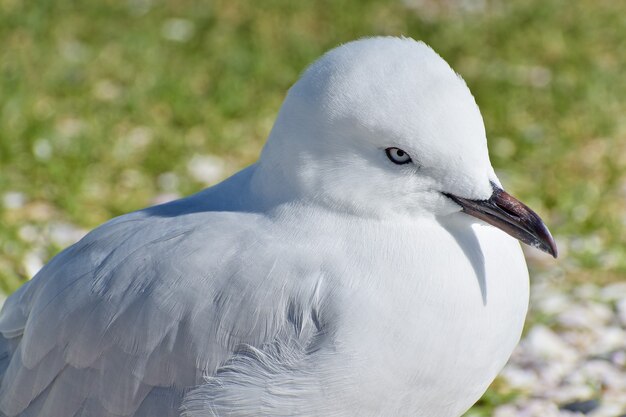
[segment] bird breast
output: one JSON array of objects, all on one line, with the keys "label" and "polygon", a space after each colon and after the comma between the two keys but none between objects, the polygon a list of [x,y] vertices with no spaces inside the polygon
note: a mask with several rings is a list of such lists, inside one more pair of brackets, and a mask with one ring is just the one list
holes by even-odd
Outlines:
[{"label": "bird breast", "polygon": [[337,332],[338,355],[347,374],[352,389],[346,390],[339,403],[357,409],[360,413],[347,415],[450,417],[458,417],[477,400],[505,364],[520,337],[527,309],[529,292],[527,268],[518,242],[501,231],[460,213],[441,220],[371,225],[349,234],[354,237],[346,255],[356,273],[343,278],[340,300],[341,319]]}]

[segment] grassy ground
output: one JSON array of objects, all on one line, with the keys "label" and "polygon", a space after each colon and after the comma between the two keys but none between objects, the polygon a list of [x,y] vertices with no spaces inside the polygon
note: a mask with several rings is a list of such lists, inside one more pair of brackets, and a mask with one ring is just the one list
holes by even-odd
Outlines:
[{"label": "grassy ground", "polygon": [[[188,194],[204,187],[203,175],[193,175],[201,155],[217,155],[226,162],[221,176],[255,160],[286,91],[308,63],[333,46],[362,36],[378,34],[406,35],[428,42],[465,78],[476,97],[485,118],[493,163],[506,187],[542,214],[556,236],[563,255],[557,263],[538,256],[532,267],[572,280],[614,281],[626,273],[626,167],[626,52],[626,3],[612,0],[527,0],[507,1],[471,0],[418,0],[392,1],[332,0],[313,2],[278,0],[262,2],[223,0],[210,1],[106,0],[83,2],[64,0],[30,2],[0,0],[0,249],[0,288],[9,294],[43,262],[80,233],[116,215],[148,205],[160,194]],[[488,406],[502,400],[496,389],[483,402]]]}]

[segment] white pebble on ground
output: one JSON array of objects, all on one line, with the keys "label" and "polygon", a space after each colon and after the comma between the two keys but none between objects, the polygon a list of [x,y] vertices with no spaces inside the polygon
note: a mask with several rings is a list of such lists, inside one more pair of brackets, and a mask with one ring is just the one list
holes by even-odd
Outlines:
[{"label": "white pebble on ground", "polygon": [[615,417],[626,414],[626,283],[617,283],[602,287],[592,284],[586,284],[567,291],[562,284],[552,283],[547,279],[532,284],[530,317],[541,317],[542,322],[530,327],[501,375],[502,380],[506,385],[519,394],[513,402],[496,408],[492,417],[567,417],[576,416],[599,417]]}]

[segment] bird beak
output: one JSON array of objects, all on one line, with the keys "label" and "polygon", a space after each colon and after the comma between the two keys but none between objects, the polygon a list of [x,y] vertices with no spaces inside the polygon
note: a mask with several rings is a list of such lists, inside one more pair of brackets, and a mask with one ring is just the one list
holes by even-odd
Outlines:
[{"label": "bird beak", "polygon": [[462,207],[464,212],[480,219],[500,229],[524,243],[539,249],[551,255],[556,258],[558,254],[556,244],[548,229],[542,220],[535,212],[492,182],[493,194],[488,200],[472,200],[445,193],[444,194]]}]

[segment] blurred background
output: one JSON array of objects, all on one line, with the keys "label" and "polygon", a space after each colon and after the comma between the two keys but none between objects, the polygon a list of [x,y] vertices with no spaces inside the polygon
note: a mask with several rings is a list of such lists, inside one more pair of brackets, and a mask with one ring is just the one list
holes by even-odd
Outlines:
[{"label": "blurred background", "polygon": [[288,88],[310,62],[335,45],[368,35],[403,35],[426,41],[463,76],[476,98],[485,119],[493,165],[507,189],[541,214],[557,239],[561,255],[557,261],[526,247],[534,286],[528,323],[523,341],[506,369],[468,416],[563,416],[582,415],[616,417],[626,413],[626,145],[626,2],[610,0],[457,0],[333,1],[149,0],[40,1],[0,0],[0,290],[9,295],[58,251],[80,238],[86,231],[114,216],[194,192],[213,184],[256,159]]}]

